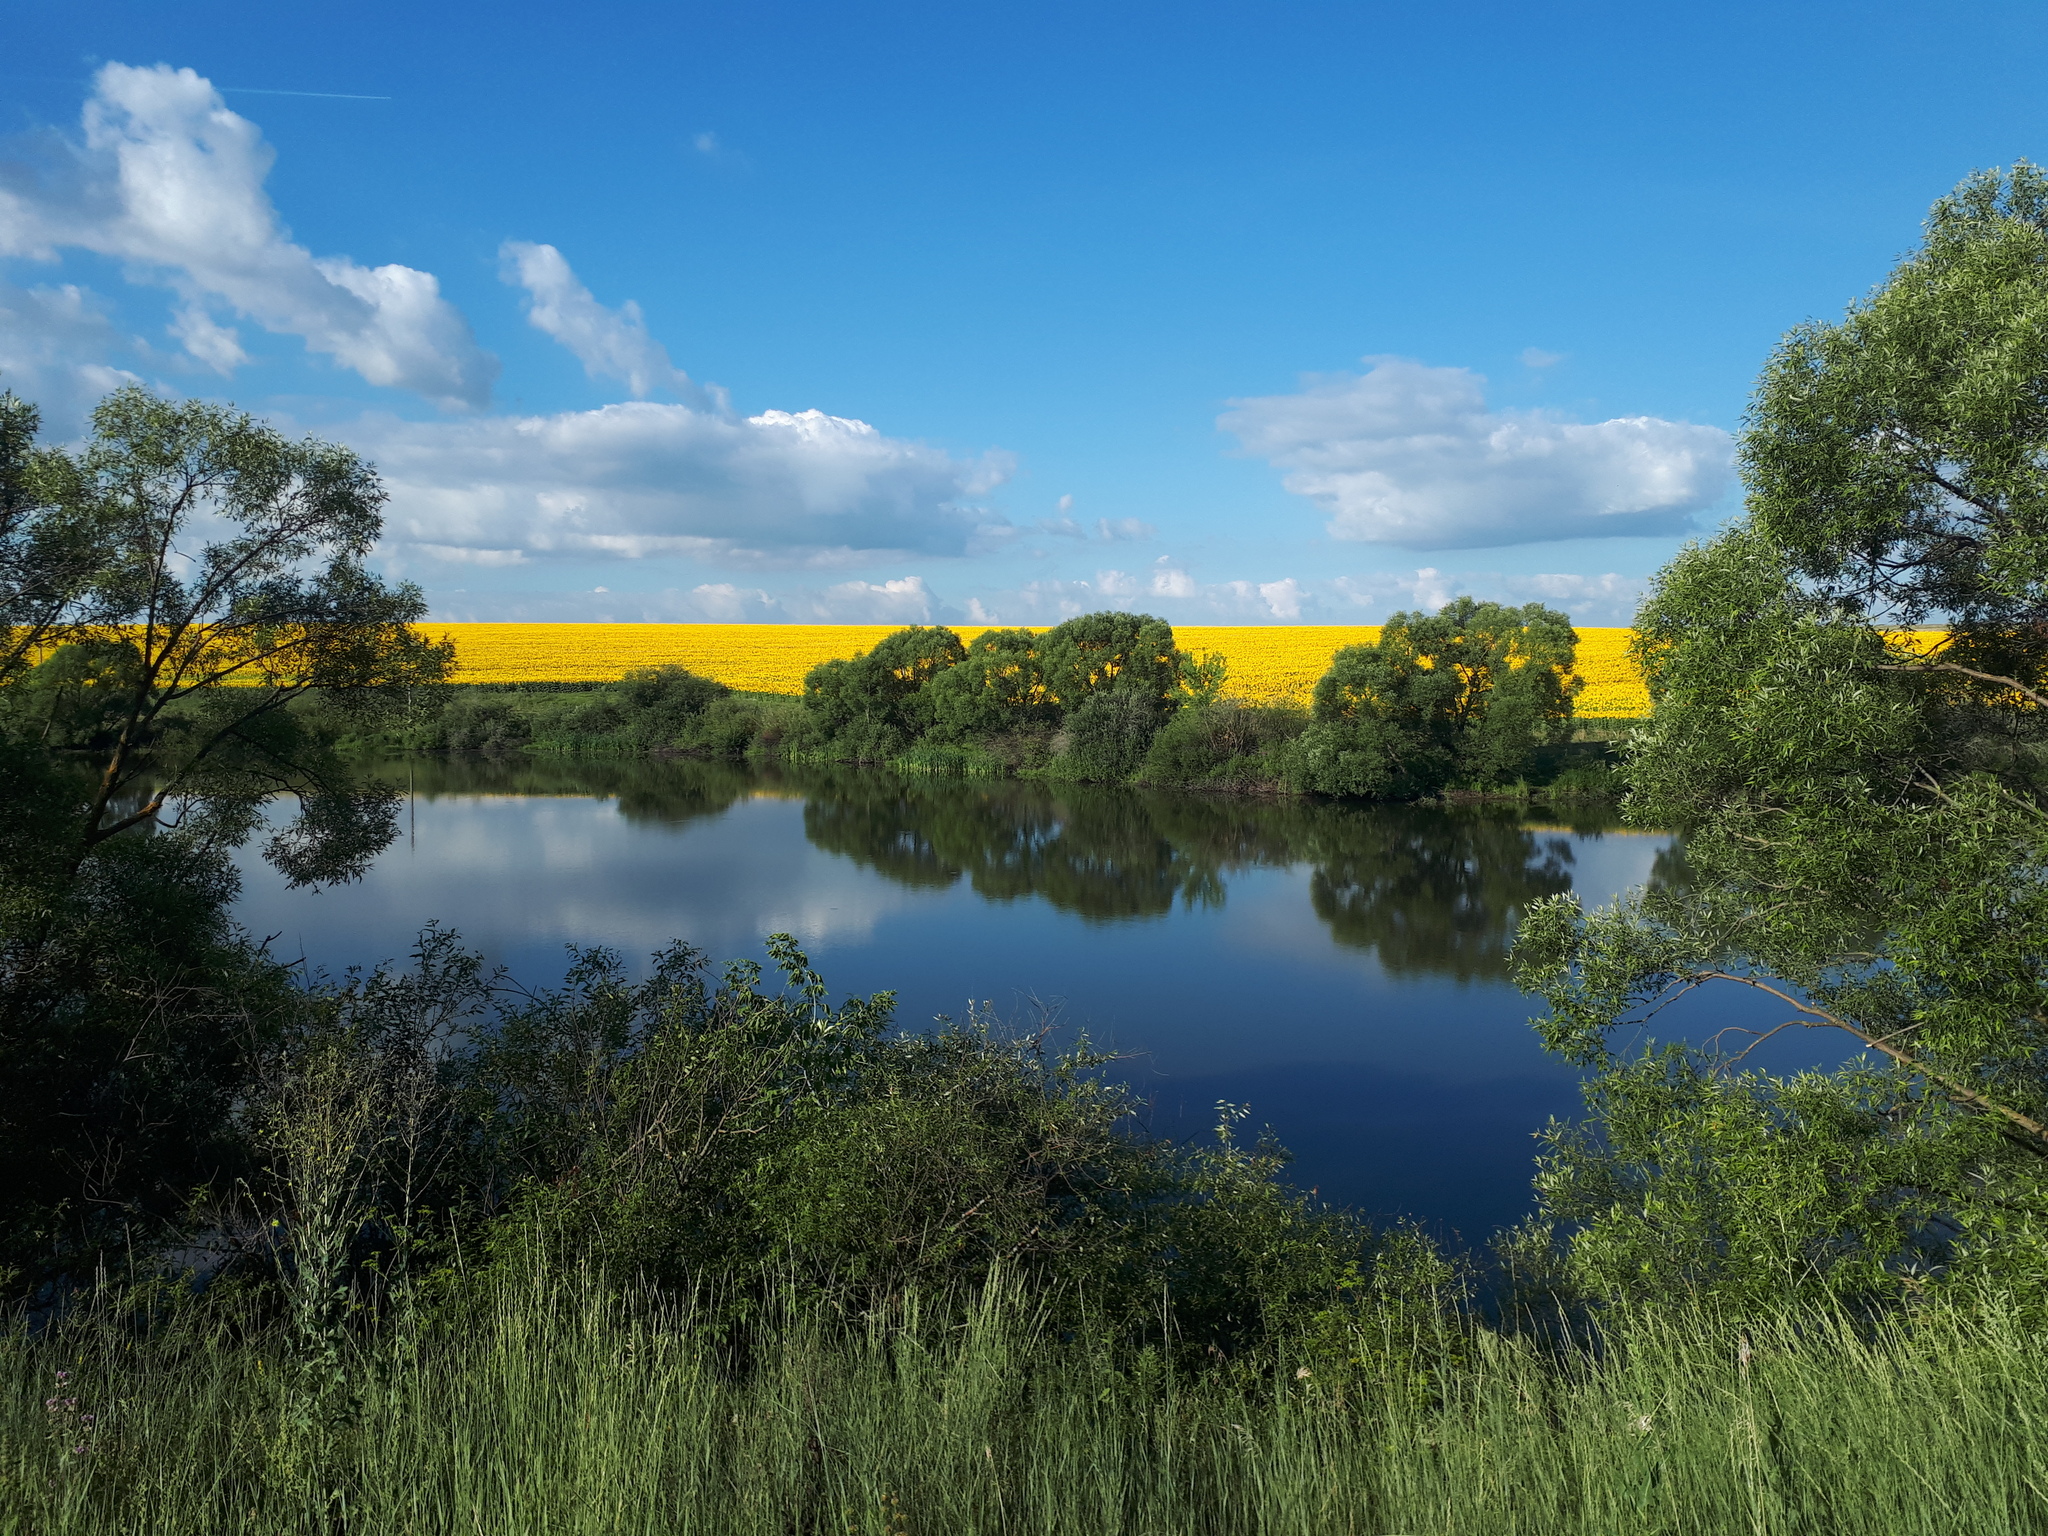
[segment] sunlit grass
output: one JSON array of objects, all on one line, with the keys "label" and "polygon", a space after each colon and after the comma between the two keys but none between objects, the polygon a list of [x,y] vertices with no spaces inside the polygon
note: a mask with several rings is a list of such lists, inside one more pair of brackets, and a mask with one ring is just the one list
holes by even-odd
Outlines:
[{"label": "sunlit grass", "polygon": [[1600,1356],[1477,1333],[1441,1375],[1387,1368],[1384,1340],[1356,1339],[1359,1364],[1280,1370],[1236,1387],[1043,1337],[1016,1305],[985,1306],[940,1322],[910,1317],[838,1333],[799,1323],[773,1329],[739,1362],[691,1318],[563,1289],[507,1298],[468,1324],[366,1351],[327,1398],[309,1395],[280,1345],[175,1337],[144,1344],[112,1329],[13,1341],[0,1351],[0,1531],[37,1533],[534,1532],[857,1533],[862,1536],[971,1536],[975,1533],[1315,1533],[1586,1533],[1812,1533],[1816,1536],[2029,1533],[2048,1528],[2048,1350],[2013,1318],[1930,1316],[1908,1327],[1863,1331],[1823,1315],[1736,1324],[1680,1313],[1614,1326]]}]

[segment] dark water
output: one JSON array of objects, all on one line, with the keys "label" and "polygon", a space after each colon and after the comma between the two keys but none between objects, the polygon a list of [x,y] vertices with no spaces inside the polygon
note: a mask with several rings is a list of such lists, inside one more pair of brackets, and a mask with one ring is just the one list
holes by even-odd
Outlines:
[{"label": "dark water", "polygon": [[1594,904],[1657,876],[1669,839],[1620,829],[1600,812],[1541,826],[1513,806],[1430,810],[929,779],[838,769],[753,768],[725,763],[420,761],[379,767],[414,786],[404,834],[357,886],[295,893],[251,859],[242,915],[280,951],[332,970],[402,955],[420,926],[437,918],[530,983],[559,978],[566,943],[603,944],[640,956],[679,936],[720,957],[760,954],[765,933],[796,933],[837,993],[895,989],[906,1025],[983,1000],[1022,1023],[1047,1011],[1126,1055],[1118,1068],[1147,1093],[1156,1129],[1199,1134],[1222,1099],[1245,1103],[1295,1151],[1298,1182],[1380,1214],[1406,1213],[1477,1239],[1526,1211],[1534,1130],[1579,1108],[1575,1075],[1543,1055],[1527,1023],[1532,1004],[1505,982],[1505,952],[1521,905],[1572,888]]}]

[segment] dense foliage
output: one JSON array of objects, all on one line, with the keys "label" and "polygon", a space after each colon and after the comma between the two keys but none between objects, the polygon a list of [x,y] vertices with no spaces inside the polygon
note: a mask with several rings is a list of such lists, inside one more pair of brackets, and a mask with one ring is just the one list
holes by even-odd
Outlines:
[{"label": "dense foliage", "polygon": [[1317,688],[1313,716],[1286,706],[1257,706],[1220,698],[1225,666],[1178,650],[1171,627],[1157,618],[1114,612],[1078,616],[1040,636],[1024,630],[987,630],[965,647],[943,627],[902,630],[869,653],[817,667],[806,681],[804,726],[784,747],[830,759],[1023,768],[1060,778],[1187,787],[1280,789],[1377,798],[1419,798],[1451,787],[1494,788],[1527,777],[1542,750],[1570,739],[1575,636],[1565,615],[1534,605],[1517,611],[1462,598],[1435,615],[1395,614],[1376,644],[1342,650]]},{"label": "dense foliage", "polygon": [[[360,565],[380,526],[376,475],[349,451],[316,442],[293,443],[244,415],[125,388],[101,404],[82,453],[38,446],[33,408],[0,395],[0,617],[12,626],[0,669],[0,1078],[0,1266],[149,1241],[180,1214],[192,1188],[236,1164],[225,1115],[241,1088],[250,1055],[290,991],[281,972],[229,923],[234,848],[260,834],[264,856],[297,883],[344,879],[390,837],[396,794],[343,764],[320,720],[367,717],[404,688],[440,677],[447,658],[408,627],[423,611],[416,590],[386,585]],[[265,810],[279,796],[298,808],[292,817]]]},{"label": "dense foliage", "polygon": [[[1974,178],[1935,208],[1922,246],[1840,324],[1804,326],[1785,340],[1760,382],[1741,453],[1752,494],[1748,519],[1665,570],[1638,619],[1639,649],[1656,708],[1626,757],[1630,817],[1684,831],[1690,880],[1591,915],[1565,897],[1531,911],[1518,952],[1525,979],[1552,1007],[1542,1026],[1553,1048],[1597,1072],[1595,1131],[1556,1133],[1541,1183],[1554,1215],[1582,1224],[1571,1250],[1586,1282],[1605,1294],[1663,1295],[1678,1287],[1747,1297],[1821,1291],[1871,1302],[1967,1281],[2037,1288],[2048,1269],[2048,979],[2038,938],[2048,918],[2048,544],[2041,533],[2041,475],[2048,448],[2048,177],[2023,166]],[[1703,988],[1753,994],[1779,1010],[1711,1052],[1672,1048],[1624,1059],[1607,1042]],[[1744,1054],[1768,1033],[1828,1029],[1858,1064],[1789,1078],[1751,1069]],[[1932,649],[1899,629],[1929,617],[1950,626]]]},{"label": "dense foliage", "polygon": [[1516,610],[1463,597],[1435,614],[1395,613],[1376,644],[1342,649],[1314,691],[1313,722],[1296,748],[1297,775],[1304,787],[1335,794],[1403,798],[1431,794],[1454,782],[1481,786],[1509,782],[1527,773],[1539,748],[1568,741],[1578,680],[1572,671],[1577,639],[1566,615],[1534,603]]}]

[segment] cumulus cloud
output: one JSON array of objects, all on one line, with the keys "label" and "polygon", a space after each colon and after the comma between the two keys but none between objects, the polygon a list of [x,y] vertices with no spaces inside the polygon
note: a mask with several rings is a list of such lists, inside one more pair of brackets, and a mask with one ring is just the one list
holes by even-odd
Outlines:
[{"label": "cumulus cloud", "polygon": [[318,257],[292,241],[263,187],[275,155],[255,125],[226,108],[214,86],[190,69],[109,64],[98,71],[84,111],[80,143],[50,134],[22,146],[28,157],[0,166],[0,254],[50,261],[69,248],[116,258],[174,290],[182,301],[172,332],[200,364],[225,372],[245,359],[239,338],[214,312],[220,307],[275,334],[290,335],[376,385],[407,389],[444,405],[478,407],[487,403],[498,363],[478,347],[463,316],[442,297],[434,275],[398,264],[366,267],[345,256]]},{"label": "cumulus cloud", "polygon": [[854,581],[833,585],[817,593],[782,598],[781,606],[797,617],[807,617],[819,622],[887,624],[919,624],[932,622],[937,604],[922,577],[912,576],[875,583]]},{"label": "cumulus cloud", "polygon": [[1275,618],[1283,620],[1298,620],[1301,616],[1303,605],[1308,595],[1297,580],[1292,577],[1258,584],[1257,589],[1260,598]]},{"label": "cumulus cloud", "polygon": [[1251,452],[1286,472],[1282,484],[1330,513],[1329,532],[1336,538],[1419,548],[1468,548],[1604,535],[1665,535],[1682,531],[1721,495],[1728,481],[1732,444],[1727,432],[1715,427],[1642,416],[1582,424],[1540,411],[1489,411],[1482,377],[1464,368],[1435,367],[1395,357],[1374,357],[1364,374],[1309,379],[1299,393],[1235,400],[1218,421]]},{"label": "cumulus cloud", "polygon": [[496,592],[441,590],[430,594],[434,618],[448,622],[483,621],[856,623],[903,624],[957,621],[960,617],[942,603],[918,575],[871,582],[855,580],[817,588],[799,588],[778,594],[726,582],[651,591],[614,592],[603,587],[577,592]]},{"label": "cumulus cloud", "polygon": [[1012,590],[978,595],[965,604],[974,623],[1048,623],[1083,612],[1106,608],[1146,609],[1177,623],[1269,624],[1274,623],[1379,624],[1396,610],[1435,611],[1462,594],[1512,604],[1540,601],[1568,612],[1580,625],[1628,625],[1646,587],[1645,579],[1617,574],[1508,574],[1481,571],[1447,572],[1431,567],[1359,576],[1203,581],[1167,558],[1142,575],[1115,569],[1097,571],[1091,580],[1040,580]]},{"label": "cumulus cloud", "polygon": [[591,378],[612,378],[624,383],[637,400],[657,391],[669,392],[697,404],[723,409],[723,392],[709,393],[673,364],[665,348],[649,332],[638,304],[630,299],[614,311],[598,302],[554,245],[508,240],[500,249],[504,279],[526,289],[528,322],[575,354]]},{"label": "cumulus cloud", "polygon": [[129,343],[112,324],[95,295],[74,284],[20,288],[0,280],[0,389],[8,389],[42,407],[45,428],[61,437],[78,432],[94,401],[121,385],[138,381],[135,374],[93,359],[104,358],[126,349]]},{"label": "cumulus cloud", "polygon": [[1170,557],[1160,556],[1149,579],[1149,592],[1154,596],[1168,598],[1188,598],[1196,595],[1196,583],[1190,573],[1172,564]]},{"label": "cumulus cloud", "polygon": [[830,564],[886,552],[958,556],[1008,526],[973,500],[1006,478],[1011,464],[999,453],[965,461],[931,447],[885,436],[867,423],[812,410],[740,416],[676,404],[631,401],[584,412],[417,423],[372,417],[348,434],[379,465],[389,491],[384,548],[402,566],[422,559],[504,565],[560,558],[683,556],[746,565]]},{"label": "cumulus cloud", "polygon": [[1591,575],[1567,573],[1507,574],[1492,572],[1445,573],[1433,567],[1422,567],[1412,572],[1337,578],[1329,584],[1330,608],[1360,610],[1359,621],[1374,622],[1396,609],[1435,611],[1461,595],[1516,605],[1534,601],[1564,610],[1580,625],[1628,626],[1648,587],[1647,579],[1614,573]]}]

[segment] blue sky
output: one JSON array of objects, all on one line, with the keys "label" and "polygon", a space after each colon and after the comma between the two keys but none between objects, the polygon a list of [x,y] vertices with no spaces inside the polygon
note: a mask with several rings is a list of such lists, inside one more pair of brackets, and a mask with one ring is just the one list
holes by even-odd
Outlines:
[{"label": "blue sky", "polygon": [[43,402],[55,435],[75,433],[95,393],[121,378],[227,400],[362,448],[392,489],[383,564],[425,587],[440,617],[1044,622],[1098,606],[1136,606],[1182,622],[1365,622],[1458,593],[1557,603],[1585,624],[1625,622],[1643,581],[1682,540],[1736,510],[1728,447],[1757,367],[1787,326],[1838,312],[1911,245],[1928,203],[1973,168],[2048,155],[2048,14],[2039,5],[885,5],[25,5],[6,0],[0,34],[0,380]]}]

